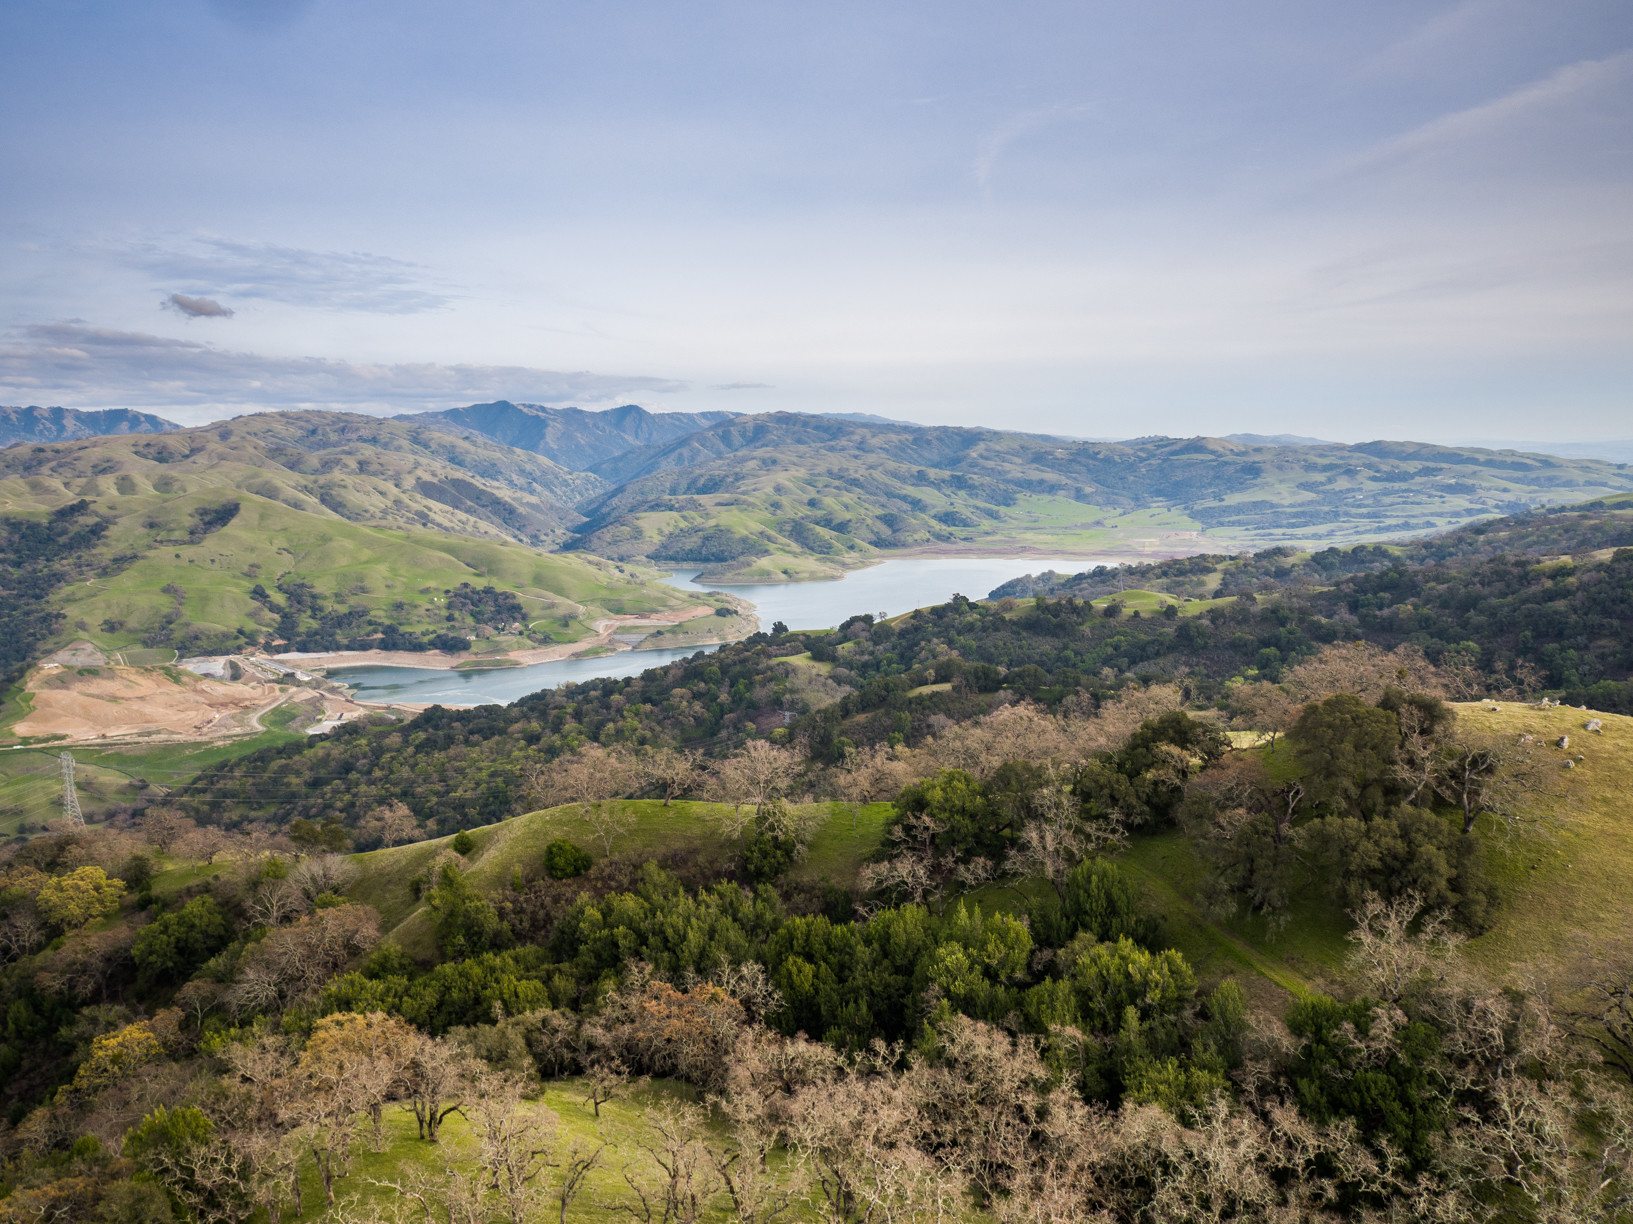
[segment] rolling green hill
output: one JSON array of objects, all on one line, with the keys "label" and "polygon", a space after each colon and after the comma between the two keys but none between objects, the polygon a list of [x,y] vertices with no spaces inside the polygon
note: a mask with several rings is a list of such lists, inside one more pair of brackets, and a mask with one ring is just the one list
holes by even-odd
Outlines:
[{"label": "rolling green hill", "polygon": [[631,451],[591,469],[619,487],[586,502],[574,546],[603,555],[700,562],[745,578],[800,577],[811,566],[842,568],[893,550],[1024,549],[1128,554],[1193,552],[1212,542],[1230,550],[1288,543],[1312,547],[1425,533],[1540,505],[1586,500],[1633,490],[1633,469],[1625,465],[1410,443],[1299,446],[1251,445],[1219,439],[1146,438],[1111,445],[977,429],[927,428],[776,413],[733,419],[664,445]]},{"label": "rolling green hill", "polygon": [[273,638],[316,650],[374,637],[387,647],[414,649],[438,634],[487,638],[514,646],[579,640],[599,615],[659,612],[688,602],[648,574],[580,554],[551,554],[538,547],[562,538],[568,502],[597,483],[534,455],[417,426],[336,414],[276,413],[166,435],[99,438],[0,451],[0,511],[21,521],[84,501],[83,519],[107,524],[91,555],[76,561],[78,576],[49,597],[62,614],[53,641],[85,636],[108,651],[139,646],[200,653]]}]

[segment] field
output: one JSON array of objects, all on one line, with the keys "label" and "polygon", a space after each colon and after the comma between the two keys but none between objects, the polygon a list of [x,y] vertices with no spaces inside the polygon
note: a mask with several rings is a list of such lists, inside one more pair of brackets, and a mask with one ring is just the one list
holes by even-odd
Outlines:
[{"label": "field", "polygon": [[[76,786],[84,813],[89,820],[99,820],[111,807],[175,786],[219,761],[302,737],[286,727],[300,709],[287,704],[262,719],[270,728],[252,736],[209,743],[174,743],[98,749],[75,745]],[[14,836],[26,829],[37,829],[61,814],[60,747],[0,750],[0,836]]]}]

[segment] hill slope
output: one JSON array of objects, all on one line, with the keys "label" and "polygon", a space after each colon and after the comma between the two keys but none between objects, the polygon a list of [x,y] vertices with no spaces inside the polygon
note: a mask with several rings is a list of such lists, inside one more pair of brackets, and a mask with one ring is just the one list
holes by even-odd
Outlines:
[{"label": "hill slope", "polygon": [[0,448],[29,443],[48,443],[96,436],[171,432],[181,429],[179,425],[156,416],[127,409],[83,410],[61,408],[0,406]]},{"label": "hill slope", "polygon": [[651,413],[633,404],[596,412],[572,407],[562,408],[498,401],[439,412],[401,415],[396,420],[480,435],[505,445],[543,455],[568,468],[581,471],[633,449],[660,446],[732,417],[726,412],[684,413]]},{"label": "hill slope", "polygon": [[1624,465],[1409,443],[1253,445],[1221,439],[1146,438],[1120,443],[1081,442],[989,430],[916,427],[787,414],[735,418],[664,445],[632,450],[591,469],[617,487],[581,506],[587,517],[574,546],[607,555],[734,565],[748,577],[767,577],[783,556],[828,558],[842,567],[886,549],[1022,548],[1117,552],[1196,552],[1200,531],[1230,548],[1291,542],[1333,544],[1435,531],[1491,515],[1633,491],[1633,469]]},{"label": "hill slope", "polygon": [[[599,615],[664,611],[687,602],[671,589],[596,558],[542,553],[575,517],[567,505],[599,482],[524,452],[411,424],[331,413],[274,413],[153,437],[102,438],[0,452],[0,512],[35,515],[87,502],[83,513],[107,524],[79,565],[80,578],[51,598],[66,614],[58,635],[88,636],[107,651],[142,644],[192,653],[276,637],[305,649],[326,649],[399,630],[422,640],[439,633],[515,639],[511,645],[579,640]],[[502,594],[481,594],[492,583]]]}]

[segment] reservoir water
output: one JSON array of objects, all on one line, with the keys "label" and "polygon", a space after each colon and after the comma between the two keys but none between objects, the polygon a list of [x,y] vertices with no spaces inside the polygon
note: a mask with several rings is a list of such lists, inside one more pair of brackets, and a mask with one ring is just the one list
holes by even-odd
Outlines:
[{"label": "reservoir water", "polygon": [[[948,557],[887,560],[836,580],[735,586],[697,582],[698,570],[676,572],[669,581],[680,589],[690,591],[723,590],[753,603],[766,630],[779,620],[792,629],[832,628],[856,613],[892,615],[943,602],[960,592],[972,599],[984,598],[993,588],[1014,577],[1050,569],[1075,574],[1102,562],[1093,559]],[[713,647],[629,651],[591,658],[562,660],[519,667],[467,672],[400,667],[364,666],[332,670],[330,677],[346,684],[363,700],[437,703],[454,707],[507,702],[560,684],[597,678],[630,676]]]}]

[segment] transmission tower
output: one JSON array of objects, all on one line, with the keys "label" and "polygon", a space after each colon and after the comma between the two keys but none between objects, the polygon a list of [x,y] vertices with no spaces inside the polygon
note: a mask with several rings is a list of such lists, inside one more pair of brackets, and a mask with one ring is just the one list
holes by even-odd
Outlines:
[{"label": "transmission tower", "polygon": [[65,817],[74,824],[84,826],[84,820],[78,799],[74,776],[75,763],[71,753],[64,751],[60,756],[63,786],[63,804]]}]

